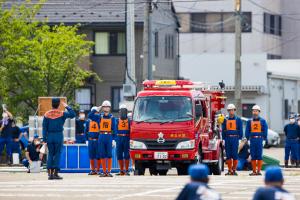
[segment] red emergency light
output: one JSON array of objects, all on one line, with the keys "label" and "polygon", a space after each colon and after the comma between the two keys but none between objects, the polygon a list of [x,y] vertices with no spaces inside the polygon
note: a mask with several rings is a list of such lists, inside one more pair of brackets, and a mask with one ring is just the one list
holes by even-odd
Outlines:
[{"label": "red emergency light", "polygon": [[177,86],[182,87],[186,85],[193,85],[195,84],[191,81],[187,80],[148,80],[143,82],[143,86],[146,88],[159,87],[172,87]]}]

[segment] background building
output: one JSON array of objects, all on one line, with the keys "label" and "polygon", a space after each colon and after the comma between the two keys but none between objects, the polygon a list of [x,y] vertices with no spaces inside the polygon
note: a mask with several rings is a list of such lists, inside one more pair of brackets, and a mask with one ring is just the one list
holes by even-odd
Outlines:
[{"label": "background building", "polygon": [[[126,12],[125,7],[125,0],[116,0],[112,1],[102,0],[94,0],[76,1],[70,0],[64,1],[54,0],[44,5],[36,17],[41,20],[47,20],[49,24],[56,24],[63,23],[71,25],[81,23],[80,32],[87,34],[87,39],[95,42],[93,53],[87,59],[86,68],[95,71],[103,81],[99,83],[90,80],[86,87],[78,89],[75,93],[76,102],[80,104],[82,109],[88,110],[93,105],[100,105],[104,99],[111,100],[113,111],[118,111],[119,103],[123,98],[122,91],[122,87],[125,77],[126,63],[126,39],[125,16]],[[157,3],[153,8],[152,20],[153,40],[153,77],[156,79],[175,79],[179,77],[178,50],[178,32],[179,24],[171,2],[161,4]],[[142,0],[135,0],[135,50],[136,80],[139,87],[147,75],[142,65],[143,41],[144,4]]]},{"label": "background building", "polygon": [[[298,112],[297,99],[299,95],[290,95],[289,91],[296,91],[298,75],[293,76],[293,83],[289,84],[290,76],[283,76],[281,77],[285,85],[281,85],[282,89],[281,92],[286,91],[283,96],[273,90],[273,85],[279,81],[272,78],[273,70],[271,66],[276,65],[271,59],[295,59],[300,58],[300,53],[299,49],[300,43],[300,6],[299,2],[294,1],[287,4],[285,0],[242,0],[242,66],[243,116],[247,117],[251,117],[251,109],[254,104],[259,104],[262,108],[262,114],[271,124],[272,128],[282,133],[283,124],[287,121],[286,113],[293,112]],[[176,2],[174,5],[181,24],[180,35],[180,75],[184,78],[205,82],[209,84],[216,85],[219,81],[224,80],[227,92],[228,102],[234,102],[234,79],[235,25],[234,0],[208,0],[204,1],[192,1],[188,3]],[[283,72],[287,69],[288,65],[292,65],[292,63],[285,61],[280,63]],[[294,73],[300,72],[300,66],[292,68]]]}]

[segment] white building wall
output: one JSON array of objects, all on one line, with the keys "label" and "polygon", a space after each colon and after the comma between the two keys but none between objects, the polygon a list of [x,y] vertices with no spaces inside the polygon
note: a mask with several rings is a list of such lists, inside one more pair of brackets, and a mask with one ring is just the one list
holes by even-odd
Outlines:
[{"label": "white building wall", "polygon": [[[282,55],[281,48],[281,43],[282,37],[264,33],[263,26],[264,22],[263,17],[264,12],[269,12],[247,1],[242,1],[242,10],[245,12],[252,12],[252,32],[248,33],[242,33],[242,54],[265,53],[278,55]],[[234,33],[200,33],[182,32],[180,35],[180,51],[181,55],[193,53],[205,54],[208,53],[234,53],[235,44],[235,38]],[[234,12],[234,0],[225,0],[223,1],[209,1],[185,3],[175,3],[176,11],[180,17],[182,14],[198,12]],[[263,7],[267,8],[274,12],[271,14],[280,13],[281,11],[281,0],[252,0]],[[183,26],[188,25],[186,21],[181,22]],[[227,23],[234,23],[234,20]]]}]

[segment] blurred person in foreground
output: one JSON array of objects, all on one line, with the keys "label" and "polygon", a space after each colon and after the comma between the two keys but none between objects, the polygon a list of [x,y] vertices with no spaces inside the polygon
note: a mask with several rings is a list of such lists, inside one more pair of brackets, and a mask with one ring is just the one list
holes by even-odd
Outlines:
[{"label": "blurred person in foreground", "polygon": [[222,198],[221,197],[218,193],[211,189],[208,185],[209,180],[208,176],[209,170],[207,166],[202,164],[196,164],[190,166],[188,172],[189,170],[189,174],[191,177],[191,182],[185,185],[184,189],[181,192],[177,198],[177,200],[219,200]]},{"label": "blurred person in foreground", "polygon": [[264,183],[265,181],[265,187],[258,188],[255,193],[253,199],[254,200],[297,200],[294,196],[284,189],[283,188],[284,180],[281,168],[277,166],[271,166],[266,169],[265,178]]},{"label": "blurred person in foreground", "polygon": [[42,144],[38,136],[39,135],[35,135],[33,140],[31,144],[28,145],[25,151],[25,155],[26,157],[22,162],[25,167],[28,168],[27,174],[28,173],[30,173],[30,164],[31,166],[33,162],[42,161],[43,157],[43,153],[40,152],[41,149],[43,145]]}]

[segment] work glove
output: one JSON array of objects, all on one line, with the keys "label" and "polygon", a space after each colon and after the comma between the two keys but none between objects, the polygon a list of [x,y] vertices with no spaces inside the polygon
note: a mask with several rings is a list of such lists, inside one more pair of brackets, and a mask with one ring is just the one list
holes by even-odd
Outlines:
[{"label": "work glove", "polygon": [[116,143],[114,139],[112,142],[112,147],[115,148],[116,147]]},{"label": "work glove", "polygon": [[267,141],[263,140],[263,148],[265,146],[266,142]]}]

